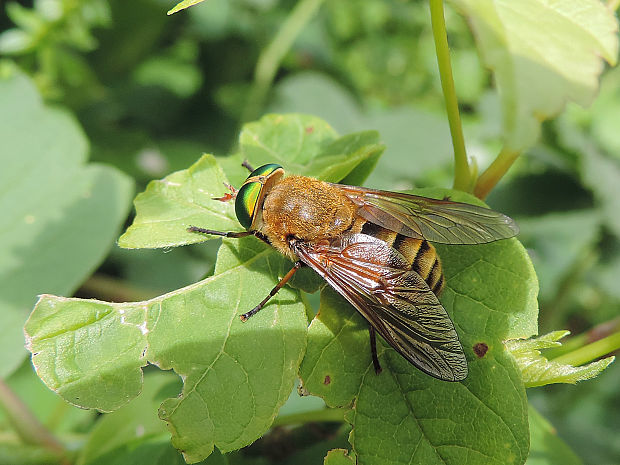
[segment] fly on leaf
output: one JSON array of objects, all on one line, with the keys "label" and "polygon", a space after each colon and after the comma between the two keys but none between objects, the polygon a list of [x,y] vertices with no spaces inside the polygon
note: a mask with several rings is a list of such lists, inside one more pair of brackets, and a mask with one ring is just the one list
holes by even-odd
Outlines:
[{"label": "fly on leaf", "polygon": [[236,216],[246,232],[222,232],[191,226],[188,230],[192,232],[238,238],[253,234],[295,262],[293,267],[258,305],[240,317],[245,321],[260,310],[302,266],[309,266],[361,313],[369,324],[371,352],[375,371],[379,374],[381,370],[376,351],[376,331],[403,357],[422,371],[440,380],[459,381],[467,377],[468,368],[463,349],[453,324],[438,298],[444,286],[444,278],[439,257],[430,242],[449,244],[480,244],[513,237],[519,232],[513,219],[490,209],[445,199],[439,200],[413,195],[324,182],[313,178],[295,175],[284,177],[284,169],[278,164],[267,164],[252,171],[239,190],[220,198],[224,201],[235,199]]}]

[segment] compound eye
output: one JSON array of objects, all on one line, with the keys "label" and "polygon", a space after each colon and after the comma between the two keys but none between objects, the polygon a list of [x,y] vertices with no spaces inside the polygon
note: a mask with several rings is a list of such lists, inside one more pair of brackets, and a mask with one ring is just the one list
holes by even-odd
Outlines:
[{"label": "compound eye", "polygon": [[246,182],[237,193],[235,204],[235,211],[238,221],[246,230],[250,228],[255,215],[258,201],[263,184],[257,181],[253,182]]},{"label": "compound eye", "polygon": [[275,171],[279,169],[282,169],[282,166],[278,164],[272,164],[274,163],[270,164],[267,164],[263,165],[256,169],[248,176],[248,180],[253,177],[262,176],[268,176]]},{"label": "compound eye", "polygon": [[[237,193],[235,204],[235,211],[239,222],[246,230],[250,229],[258,209],[258,204],[261,200],[261,195],[266,182],[269,178],[274,180],[278,177],[284,174],[283,168],[277,164],[266,164],[254,170],[248,177]],[[272,175],[277,177],[272,178]]]}]

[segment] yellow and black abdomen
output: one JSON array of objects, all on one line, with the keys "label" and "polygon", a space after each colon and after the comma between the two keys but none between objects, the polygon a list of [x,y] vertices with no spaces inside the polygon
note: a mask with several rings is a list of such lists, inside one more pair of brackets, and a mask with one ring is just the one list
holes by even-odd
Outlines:
[{"label": "yellow and black abdomen", "polygon": [[[369,222],[364,222],[361,226],[359,232],[370,235],[382,240],[400,252],[411,266],[411,269],[417,272],[426,282],[435,295],[439,296],[444,286],[444,278],[440,260],[435,248],[430,243],[425,240],[411,238],[379,226]],[[353,225],[353,228],[358,229],[360,225]]]}]

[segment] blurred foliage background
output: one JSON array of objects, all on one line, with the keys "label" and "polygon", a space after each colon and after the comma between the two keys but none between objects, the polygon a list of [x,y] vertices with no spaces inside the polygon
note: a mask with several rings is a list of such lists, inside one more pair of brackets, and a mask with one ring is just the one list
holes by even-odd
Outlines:
[{"label": "blurred foliage background", "polygon": [[[256,61],[296,2],[287,0],[211,0],[169,17],[165,13],[175,2],[160,0],[40,0],[3,2],[0,17],[0,74],[18,68],[32,79],[47,105],[63,109],[77,119],[89,143],[89,160],[114,166],[133,179],[139,193],[149,180],[188,166],[204,152],[225,155],[234,151],[240,125],[267,112],[306,112],[322,117],[341,133],[377,128],[388,148],[366,185],[394,190],[428,186],[450,187],[453,174],[452,152],[426,1],[356,0],[324,3],[293,44],[263,101],[252,99]],[[561,116],[544,124],[541,141],[522,156],[487,200],[490,206],[515,218],[522,228],[520,239],[531,253],[540,281],[540,332],[569,328],[577,341],[597,339],[620,328],[620,68],[604,72],[599,97],[588,110],[570,104]],[[613,364],[595,380],[574,386],[557,385],[527,390],[532,404],[557,428],[557,432],[587,464],[620,464],[620,366]],[[211,271],[218,245],[213,240],[209,244],[162,251],[126,251],[113,246],[93,274],[85,275],[75,295],[110,300],[139,300],[172,290],[200,279]],[[463,18],[447,8],[447,22],[456,85],[468,151],[483,169],[501,148],[501,119],[499,103],[491,75],[481,64],[471,32]],[[76,434],[91,429],[94,415],[51,404],[27,362],[8,378],[9,384],[28,396],[27,402],[56,432]],[[311,457],[311,439],[304,450],[290,452]],[[0,418],[0,429],[9,431],[7,420]],[[326,448],[313,459],[302,463],[318,463]],[[34,304],[36,292],[26,297]],[[12,155],[2,150],[2,160]]]}]

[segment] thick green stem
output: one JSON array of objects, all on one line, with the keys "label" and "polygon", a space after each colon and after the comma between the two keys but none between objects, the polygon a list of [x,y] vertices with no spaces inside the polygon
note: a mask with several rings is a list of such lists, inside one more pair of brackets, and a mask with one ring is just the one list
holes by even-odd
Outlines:
[{"label": "thick green stem", "polygon": [[38,445],[48,449],[60,456],[65,455],[65,450],[63,446],[39,421],[30,410],[2,379],[0,379],[0,405],[5,411],[8,419],[20,439],[26,444]]},{"label": "thick green stem", "polygon": [[278,426],[299,424],[303,424],[311,422],[344,422],[344,416],[346,412],[346,409],[332,408],[323,408],[325,409],[315,410],[294,414],[279,416],[273,421],[273,426]]},{"label": "thick green stem", "polygon": [[301,31],[312,18],[324,0],[300,0],[296,5],[270,43],[261,53],[258,59],[255,71],[254,82],[250,95],[242,116],[242,123],[256,119],[259,115],[263,107],[270,88],[282,60],[291,47]]},{"label": "thick green stem", "polygon": [[620,349],[620,331],[609,336],[584,346],[573,351],[553,359],[553,361],[574,366],[580,366],[595,360],[603,356]]},{"label": "thick green stem", "polygon": [[430,6],[431,20],[436,51],[441,82],[452,139],[455,161],[455,167],[454,188],[465,191],[471,191],[472,184],[471,179],[471,174],[467,158],[458,104],[453,78],[444,13],[443,0],[430,0]]},{"label": "thick green stem", "polygon": [[478,179],[473,193],[480,199],[484,199],[493,188],[505,174],[519,156],[520,152],[511,151],[504,148],[497,157]]}]

